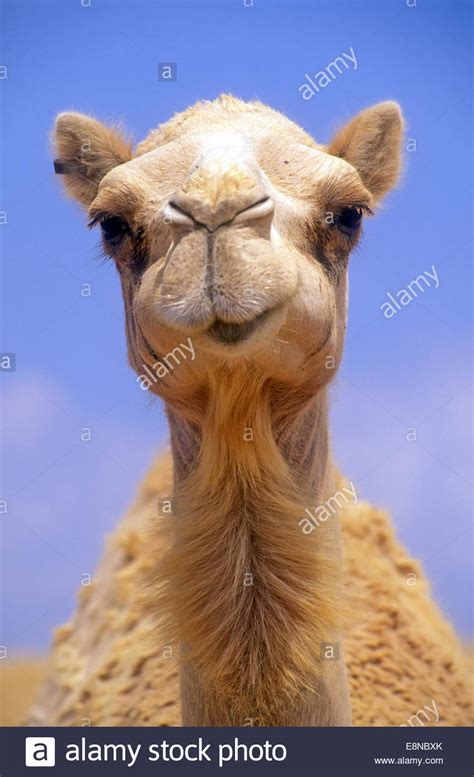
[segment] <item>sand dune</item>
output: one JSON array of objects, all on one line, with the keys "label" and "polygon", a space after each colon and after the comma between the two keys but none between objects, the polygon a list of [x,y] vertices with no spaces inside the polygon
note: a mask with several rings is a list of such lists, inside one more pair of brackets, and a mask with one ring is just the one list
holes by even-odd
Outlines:
[{"label": "sand dune", "polygon": [[39,687],[44,677],[47,662],[44,657],[26,656],[13,660],[4,659],[0,663],[0,726],[19,726],[23,725],[29,709],[34,702]]}]

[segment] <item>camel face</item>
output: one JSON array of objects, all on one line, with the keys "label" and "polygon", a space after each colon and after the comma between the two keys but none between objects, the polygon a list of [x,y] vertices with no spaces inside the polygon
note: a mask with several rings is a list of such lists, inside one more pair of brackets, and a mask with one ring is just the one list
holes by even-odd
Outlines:
[{"label": "camel face", "polygon": [[[138,326],[153,351],[159,355],[177,346],[182,339],[191,338],[197,350],[209,350],[224,359],[247,355],[255,361],[263,348],[266,363],[271,355],[276,363],[298,354],[298,361],[307,361],[309,354],[326,341],[334,349],[345,315],[345,278],[348,254],[360,235],[360,213],[370,205],[370,196],[352,166],[321,151],[296,143],[285,148],[283,154],[274,154],[269,165],[261,147],[269,138],[256,139],[254,151],[244,151],[250,138],[235,134],[232,145],[222,145],[219,133],[204,138],[183,138],[180,148],[185,150],[185,158],[195,160],[184,171],[167,147],[151,151],[107,174],[91,207],[91,218],[103,213],[123,213],[120,201],[114,200],[115,192],[132,205],[124,216],[130,229],[112,249],[125,284],[133,295],[133,304]],[[338,220],[344,211],[355,214],[354,228],[341,227]],[[306,192],[301,197],[301,181]]]},{"label": "camel face", "polygon": [[[102,176],[88,165],[86,181],[72,175],[65,185],[88,209],[92,225],[100,224],[105,250],[116,262],[123,286],[130,360],[139,374],[145,366],[154,369],[163,357],[189,340],[197,357],[180,368],[180,378],[197,388],[213,365],[249,361],[265,377],[320,386],[330,380],[341,356],[346,316],[346,277],[349,254],[359,239],[363,217],[391,184],[378,180],[398,164],[401,121],[398,108],[389,102],[363,113],[325,149],[284,116],[258,103],[244,103],[224,96],[213,103],[200,103],[156,130],[137,149],[135,157],[115,133],[78,114],[65,114],[58,119],[57,142],[62,158],[71,159],[71,135],[77,142],[94,133],[93,163],[103,156]],[[363,148],[376,149],[378,139],[383,155],[374,161],[383,167],[376,173]],[[166,387],[159,381],[152,389],[166,397]],[[169,378],[175,392],[177,375]],[[388,137],[396,124],[395,141]]]}]

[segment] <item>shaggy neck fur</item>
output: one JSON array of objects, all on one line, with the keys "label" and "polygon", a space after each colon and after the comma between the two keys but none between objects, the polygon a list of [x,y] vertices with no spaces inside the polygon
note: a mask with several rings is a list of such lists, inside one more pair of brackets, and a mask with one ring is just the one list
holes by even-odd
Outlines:
[{"label": "shaggy neck fur", "polygon": [[265,725],[349,725],[349,703],[342,657],[339,662],[320,661],[322,643],[338,641],[340,606],[340,537],[336,517],[309,536],[302,533],[299,523],[306,509],[323,502],[334,489],[328,447],[326,391],[299,406],[295,391],[277,389],[256,374],[239,375],[223,367],[210,380],[200,424],[191,421],[168,405],[175,470],[175,512],[171,549],[159,573],[161,595],[158,608],[167,612],[181,648],[183,723],[189,725]]}]

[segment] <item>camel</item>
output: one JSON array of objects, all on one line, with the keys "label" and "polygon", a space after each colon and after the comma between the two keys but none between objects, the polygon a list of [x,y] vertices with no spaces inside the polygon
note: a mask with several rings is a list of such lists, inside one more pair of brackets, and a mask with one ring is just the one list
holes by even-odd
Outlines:
[{"label": "camel", "polygon": [[331,460],[327,392],[341,361],[347,317],[348,258],[360,238],[363,222],[399,180],[403,121],[398,104],[385,101],[360,113],[323,146],[288,118],[264,105],[224,95],[211,102],[200,102],[150,133],[134,150],[122,132],[78,113],[60,113],[55,126],[56,165],[68,193],[87,211],[90,226],[100,227],[105,251],[117,267],[123,292],[129,362],[137,374],[137,385],[164,400],[172,449],[153,466],[127,516],[109,541],[93,585],[83,589],[73,621],[57,631],[48,678],[28,720],[35,725],[334,726],[365,725],[437,725],[469,725],[469,665],[466,651],[432,600],[421,568],[397,542],[388,515],[358,500]]}]

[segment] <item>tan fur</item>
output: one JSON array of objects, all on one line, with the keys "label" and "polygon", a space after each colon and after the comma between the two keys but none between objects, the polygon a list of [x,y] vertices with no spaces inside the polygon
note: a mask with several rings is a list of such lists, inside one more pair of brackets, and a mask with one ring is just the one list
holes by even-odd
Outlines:
[{"label": "tan fur", "polygon": [[200,101],[183,112],[177,114],[156,130],[152,131],[147,138],[138,145],[136,151],[137,155],[142,155],[159,146],[176,141],[187,132],[209,131],[211,127],[214,131],[222,128],[229,128],[229,117],[233,124],[241,117],[259,127],[264,134],[267,129],[284,134],[297,132],[298,142],[316,147],[315,142],[311,136],[280,113],[257,101],[244,102],[227,93],[212,101]]},{"label": "tan fur", "polygon": [[107,128],[95,119],[73,112],[59,114],[56,122],[55,137],[57,154],[61,161],[71,166],[72,172],[65,175],[65,186],[70,196],[87,206],[96,194],[101,180],[110,170],[131,159],[131,144],[116,130]]},{"label": "tan fur", "polygon": [[[267,725],[349,725],[352,718],[341,631],[349,598],[342,593],[342,546],[338,514],[308,537],[298,525],[306,507],[324,502],[338,489],[329,449],[327,388],[341,359],[347,311],[347,263],[359,233],[339,228],[337,218],[344,210],[367,212],[396,181],[400,164],[401,114],[395,105],[387,102],[362,113],[325,150],[285,117],[258,103],[243,103],[225,95],[212,103],[199,103],[150,134],[127,163],[122,140],[94,124],[97,148],[104,148],[103,179],[98,183],[100,161],[78,168],[66,184],[85,206],[94,222],[118,216],[127,224],[121,240],[108,248],[120,274],[124,298],[130,363],[141,376],[160,369],[186,336],[193,345],[193,356],[149,385],[164,401],[170,424],[174,469],[174,516],[165,541],[153,520],[148,561],[148,611],[179,645],[183,723],[194,725],[240,725],[246,717]],[[58,151],[69,159],[82,159],[79,143],[90,119],[68,115],[57,122]],[[326,642],[338,643],[338,661],[325,661],[323,649]],[[116,651],[110,642],[101,646],[102,656]],[[151,642],[145,660],[154,656]],[[251,428],[251,442],[243,433]]]},{"label": "tan fur", "polygon": [[[239,167],[223,166],[216,164],[213,168],[209,169],[204,173],[199,171],[191,177],[189,184],[183,186],[183,192],[203,199],[208,202],[210,206],[215,207],[220,198],[234,197],[237,192],[253,189],[255,185],[254,180],[240,171]],[[216,184],[217,181],[219,185],[217,189]]]},{"label": "tan fur", "polygon": [[333,140],[328,149],[331,154],[342,157],[352,164],[358,171],[364,184],[377,199],[383,196],[396,184],[400,173],[401,157],[386,152],[388,148],[400,145],[403,129],[403,123],[399,107],[396,103],[388,101],[364,111],[345,127],[341,131]]},{"label": "tan fur", "polygon": [[[153,586],[149,605],[160,613],[172,613],[175,631],[171,639],[186,646],[186,662],[193,666],[202,687],[212,695],[214,722],[239,724],[247,717],[257,718],[267,726],[282,720],[314,684],[318,669],[314,648],[331,639],[340,625],[342,606],[340,561],[328,547],[324,550],[301,532],[298,523],[312,497],[302,487],[298,489],[273,437],[267,402],[249,402],[249,396],[260,397],[260,375],[235,376],[223,369],[217,378],[216,403],[204,424],[203,443],[195,469],[177,493],[173,526],[176,536],[166,560],[157,565],[157,577],[168,585],[157,600]],[[245,442],[242,433],[246,426],[252,428],[255,442]],[[229,405],[234,411],[229,424]]]}]

